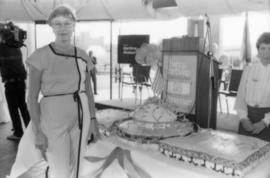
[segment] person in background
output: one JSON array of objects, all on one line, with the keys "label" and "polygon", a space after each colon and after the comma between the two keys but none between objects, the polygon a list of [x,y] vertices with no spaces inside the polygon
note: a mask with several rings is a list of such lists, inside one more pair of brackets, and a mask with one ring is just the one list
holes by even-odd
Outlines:
[{"label": "person in background", "polygon": [[[6,138],[12,140],[20,140],[23,134],[23,129],[22,125],[27,126],[30,120],[30,116],[28,111],[25,97],[26,89],[26,85],[25,81],[27,77],[27,73],[23,63],[22,54],[20,48],[10,46],[3,41],[5,38],[0,35],[0,70],[5,89],[5,94],[7,102],[9,113],[12,121],[14,133]],[[20,117],[19,111],[22,115]],[[25,123],[21,123],[22,120]],[[10,35],[9,33],[5,35]]]},{"label": "person in background", "polygon": [[256,45],[258,53],[257,57],[258,59],[248,64],[244,70],[240,83],[237,95],[235,106],[237,113],[240,118],[239,131],[238,129],[239,134],[257,137],[266,141],[270,141],[270,130],[269,126],[270,120],[270,32],[264,32],[258,39]]},{"label": "person in background", "polygon": [[94,68],[90,71],[90,74],[92,79],[94,91],[94,94],[97,95],[97,81],[96,81],[97,67],[96,69],[97,60],[95,56],[93,56],[93,52],[92,51],[88,51],[90,52],[88,53],[90,58],[92,59],[92,63],[94,64]]},{"label": "person in background", "polygon": [[223,55],[220,56],[219,59],[220,64],[219,67],[222,71],[221,82],[222,80],[222,90],[227,90],[228,88],[229,83],[232,69],[232,65],[230,63],[229,58],[228,56],[223,54]]},{"label": "person in background", "polygon": [[[62,4],[54,9],[49,16],[48,23],[56,37],[55,41],[36,50],[27,60],[29,67],[29,86],[28,99],[29,107],[34,133],[36,137],[35,144],[42,154],[44,158],[48,162],[50,176],[57,178],[74,178],[79,176],[80,161],[82,159],[88,140],[95,142],[99,138],[98,124],[96,119],[93,93],[92,92],[89,72],[95,67],[85,51],[73,45],[72,38],[75,28],[76,18],[74,10],[70,7]],[[38,99],[40,91],[43,96],[41,100]]]}]

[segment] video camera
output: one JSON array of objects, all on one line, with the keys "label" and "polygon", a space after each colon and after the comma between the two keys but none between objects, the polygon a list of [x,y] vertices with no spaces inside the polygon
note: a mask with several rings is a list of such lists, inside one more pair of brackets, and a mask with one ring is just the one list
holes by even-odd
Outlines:
[{"label": "video camera", "polygon": [[9,22],[4,24],[2,23],[0,23],[0,44],[3,44],[9,47],[16,48],[21,48],[23,45],[24,47],[24,41],[27,37],[27,32],[21,29],[17,26],[12,23],[13,22]]}]

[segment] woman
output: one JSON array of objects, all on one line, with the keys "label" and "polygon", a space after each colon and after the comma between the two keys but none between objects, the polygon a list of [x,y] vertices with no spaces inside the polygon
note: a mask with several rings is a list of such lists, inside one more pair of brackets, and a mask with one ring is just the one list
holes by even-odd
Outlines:
[{"label": "woman", "polygon": [[270,120],[270,33],[268,32],[262,34],[258,39],[256,45],[258,52],[258,60],[255,61],[249,64],[245,69],[242,76],[239,87],[235,107],[240,118],[239,130],[239,134],[257,137],[270,142],[270,130],[269,126]]},{"label": "woman", "polygon": [[[82,50],[72,45],[72,36],[74,32],[76,18],[75,14],[71,8],[62,4],[53,10],[48,19],[48,23],[52,28],[55,35],[55,41],[43,47],[38,49],[28,58],[27,62],[29,66],[29,83],[28,104],[32,121],[33,129],[36,136],[35,146],[41,151],[43,156],[48,162],[50,174],[57,178],[69,178],[78,177],[80,158],[83,154],[83,151],[89,137],[95,141],[99,137],[98,128],[98,124],[95,117],[95,113],[94,100],[90,82],[90,71],[94,66],[86,53]],[[40,91],[43,96],[39,103],[38,100]]]}]

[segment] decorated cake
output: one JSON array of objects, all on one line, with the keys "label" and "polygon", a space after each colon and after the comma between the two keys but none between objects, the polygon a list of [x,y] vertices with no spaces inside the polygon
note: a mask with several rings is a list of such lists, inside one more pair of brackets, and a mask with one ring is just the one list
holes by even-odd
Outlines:
[{"label": "decorated cake", "polygon": [[139,107],[134,111],[130,113],[129,118],[120,121],[116,121],[113,125],[113,129],[115,134],[127,140],[136,142],[137,143],[154,143],[159,141],[157,140],[173,137],[181,136],[185,136],[193,132],[193,123],[186,120],[177,121],[177,115],[168,109],[165,105],[157,103],[146,103]]},{"label": "decorated cake", "polygon": [[168,122],[172,122],[176,120],[177,118],[176,114],[175,114],[171,111],[165,107],[165,105],[153,103],[148,103],[146,104],[141,106],[136,109],[132,112],[130,113],[130,117],[134,118],[137,121],[146,122],[155,124]]},{"label": "decorated cake", "polygon": [[246,173],[262,161],[270,157],[270,143],[256,138],[226,132],[204,129],[194,132],[194,124],[185,119],[178,121],[178,120],[175,114],[162,104],[149,102],[151,103],[146,103],[130,113],[120,110],[108,109],[96,112],[100,125],[100,129],[104,135],[111,136],[118,136],[119,139],[130,145],[142,147],[142,148],[158,150],[162,154],[174,159],[198,166],[204,167],[227,175],[239,177],[246,175]]},{"label": "decorated cake", "polygon": [[178,160],[187,162],[196,165],[205,167],[213,170],[219,172],[234,176],[241,177],[247,172],[254,167],[261,161],[269,155],[270,147],[270,143],[253,137],[249,137],[241,135],[230,133],[218,131],[210,130],[202,130],[186,137],[168,138],[170,139],[161,140],[159,144],[159,151],[163,154],[167,156]]}]

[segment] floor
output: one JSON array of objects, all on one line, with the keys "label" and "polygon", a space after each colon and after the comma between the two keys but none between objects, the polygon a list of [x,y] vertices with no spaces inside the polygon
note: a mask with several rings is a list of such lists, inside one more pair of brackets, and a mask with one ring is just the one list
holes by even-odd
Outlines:
[{"label": "floor", "polygon": [[[0,148],[1,146],[0,153],[0,178],[5,178],[6,175],[8,175],[11,168],[13,162],[14,162],[17,150],[18,142],[10,141],[5,138],[12,133],[11,128],[11,122],[7,122],[9,123],[4,123],[0,124]],[[236,132],[239,120],[238,120],[234,110],[233,111],[233,107],[234,99],[229,98],[229,113],[227,113],[225,98],[221,96],[222,110],[224,112],[220,112],[220,107],[218,107],[218,109],[217,128],[220,130],[224,130]],[[127,102],[127,104],[132,105],[137,105],[141,103],[146,98],[153,95],[146,90],[148,89],[144,89],[142,93],[142,99],[140,102],[140,95],[137,95],[137,100],[136,98],[132,88],[126,87],[124,88],[123,97],[123,102]],[[99,101],[103,101],[109,98],[109,91],[107,90],[102,90],[102,89],[98,91],[98,95],[95,96],[97,102]],[[117,89],[116,90],[115,88],[114,93],[116,100],[119,93]]]}]

